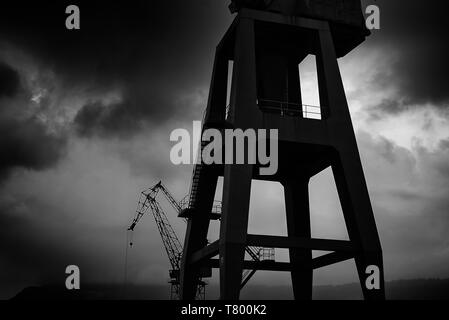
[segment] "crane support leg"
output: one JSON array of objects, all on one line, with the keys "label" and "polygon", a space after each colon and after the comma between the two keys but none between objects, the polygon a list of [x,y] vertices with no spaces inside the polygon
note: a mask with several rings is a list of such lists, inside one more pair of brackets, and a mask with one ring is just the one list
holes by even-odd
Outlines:
[{"label": "crane support leg", "polygon": [[[285,200],[286,208],[288,237],[298,237],[306,239],[311,239],[310,217],[309,206],[309,193],[308,189],[309,179],[299,177],[285,183],[284,184]],[[292,269],[291,274],[294,296],[296,300],[312,300],[313,267],[312,269],[312,249],[306,249],[290,248],[289,252]]]},{"label": "crane support leg", "polygon": [[[210,213],[213,205],[216,187],[218,179],[218,175],[205,169],[204,174],[203,174],[199,183],[199,188],[201,188],[201,198],[198,197],[195,201],[195,212],[192,217],[188,220],[183,253],[181,264],[180,277],[180,282],[181,286],[180,291],[180,300],[194,300],[197,292],[198,281],[200,277],[200,265],[195,265],[189,264],[190,257],[193,253],[207,245],[207,237],[210,221]],[[202,185],[207,186],[207,188],[203,188]]]},{"label": "crane support leg", "polygon": [[252,173],[253,169],[252,165],[247,165],[233,166],[229,165],[225,167],[223,193],[223,210],[220,231],[220,242],[219,246],[220,264],[220,298],[223,300],[238,300],[241,286],[243,264],[245,252],[249,210],[249,203],[251,188]]}]

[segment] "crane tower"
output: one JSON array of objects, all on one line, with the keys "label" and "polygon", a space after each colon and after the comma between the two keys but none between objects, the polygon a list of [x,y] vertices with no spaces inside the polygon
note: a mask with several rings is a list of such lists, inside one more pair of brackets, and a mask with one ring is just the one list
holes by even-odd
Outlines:
[{"label": "crane tower", "polygon": [[[262,176],[258,174],[261,164],[197,164],[193,175],[188,212],[184,212],[188,222],[180,275],[182,299],[193,299],[200,270],[204,265],[220,269],[220,298],[228,300],[240,299],[242,269],[288,271],[291,275],[295,299],[312,299],[313,270],[349,259],[354,259],[365,299],[385,299],[382,250],[357,145],[337,59],[346,55],[362,43],[370,33],[366,28],[360,0],[232,0],[230,10],[237,15],[217,47],[203,129],[278,130],[279,143],[278,170],[274,176]],[[328,167],[332,168],[350,241],[311,238],[309,199],[309,180]],[[247,234],[252,179],[278,182],[284,187],[288,237]],[[320,104],[312,109],[320,116],[310,117],[309,107],[302,103],[299,64],[309,55],[315,56],[316,60]],[[290,262],[263,263],[244,259],[247,246],[262,246],[289,249]],[[219,240],[209,244],[205,241],[208,232],[217,180],[223,175],[223,203]],[[377,270],[378,286],[371,289],[365,285],[368,277],[367,270]],[[232,60],[233,66],[229,100],[227,95],[229,66]],[[324,255],[313,259],[312,250],[324,251]]]}]

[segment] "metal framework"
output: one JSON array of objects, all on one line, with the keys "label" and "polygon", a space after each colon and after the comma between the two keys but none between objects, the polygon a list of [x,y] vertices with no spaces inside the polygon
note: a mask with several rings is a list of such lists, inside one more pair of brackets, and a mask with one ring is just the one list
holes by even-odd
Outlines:
[{"label": "metal framework", "polygon": [[[170,278],[169,282],[171,286],[170,291],[170,300],[178,300],[180,296],[180,272],[183,250],[181,243],[169,221],[168,218],[157,199],[159,192],[163,194],[167,200],[180,217],[184,217],[183,212],[194,209],[190,206],[191,193],[184,197],[182,201],[178,202],[160,181],[157,184],[141,193],[139,198],[135,216],[128,230],[133,231],[143,216],[150,210],[155,221],[162,239],[163,245],[169,259],[171,267],[169,274]],[[247,247],[246,251],[253,261],[257,262],[264,261],[274,261],[274,248],[251,247]],[[205,300],[206,287],[207,283],[201,277],[197,279],[196,288],[196,300]],[[249,269],[242,275],[241,289],[245,286],[257,270]],[[220,201],[214,201],[211,214],[218,219],[220,218],[222,206]],[[211,267],[202,269],[202,275],[206,278],[211,276]],[[198,169],[194,169],[194,176]]]},{"label": "metal framework", "polygon": [[[364,41],[367,34],[358,0],[344,1],[310,1],[313,15],[270,9],[250,5],[256,1],[233,1],[238,14],[217,47],[203,129],[277,129],[279,134],[278,171],[274,176],[261,176],[258,170],[263,164],[225,164],[197,165],[194,171],[188,209],[185,215],[188,219],[181,269],[181,299],[191,300],[196,294],[196,282],[203,267],[220,268],[220,298],[226,300],[239,299],[241,289],[248,277],[257,270],[286,271],[291,273],[293,291],[296,299],[312,299],[313,270],[350,259],[354,259],[365,299],[385,299],[382,250],[351,120],[337,59],[347,54]],[[311,235],[309,197],[309,180],[328,167],[332,168],[349,236],[349,241],[321,239],[313,239]],[[288,237],[247,234],[252,179],[278,182],[284,187],[284,191]],[[298,66],[310,53],[316,57],[320,107],[303,106]],[[208,233],[217,182],[219,176],[223,176],[223,208],[221,216],[219,240],[209,244],[206,239]],[[290,262],[261,261],[259,255],[247,247],[289,248]],[[365,286],[367,277],[366,268],[372,264],[379,268],[379,289],[371,290]],[[282,9],[304,0],[273,0]],[[229,101],[228,98],[229,61],[233,61],[232,76]],[[313,259],[312,250],[329,252]],[[329,6],[336,9],[343,8],[334,18],[331,13],[339,10],[327,10]]]},{"label": "metal framework", "polygon": [[[164,247],[170,262],[171,268],[169,272],[171,288],[170,291],[170,299],[174,300],[179,299],[180,285],[180,263],[182,256],[183,248],[176,234],[159,202],[158,202],[156,198],[160,191],[161,191],[170,204],[178,213],[181,211],[181,207],[164,185],[160,182],[141,193],[138,202],[136,214],[128,230],[133,231],[137,224],[146,213],[150,210],[155,221],[159,232],[161,236]],[[197,299],[205,300],[205,287],[206,283],[199,278],[197,286]]]}]

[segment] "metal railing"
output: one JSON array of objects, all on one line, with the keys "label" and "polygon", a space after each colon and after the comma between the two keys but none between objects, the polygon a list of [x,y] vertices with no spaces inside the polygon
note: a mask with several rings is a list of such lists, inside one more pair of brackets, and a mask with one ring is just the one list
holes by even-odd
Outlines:
[{"label": "metal railing", "polygon": [[179,203],[179,205],[181,209],[182,210],[187,209],[189,206],[190,191]]},{"label": "metal railing", "polygon": [[222,213],[222,201],[216,200],[214,200],[211,212],[213,214],[217,214],[221,215]]},{"label": "metal railing", "polygon": [[322,116],[320,106],[315,106],[311,105],[294,103],[283,101],[264,99],[258,99],[257,104],[261,110],[275,113],[279,113],[283,116],[301,116],[301,114],[303,118],[321,120]]},{"label": "metal railing", "polygon": [[275,261],[275,249],[273,248],[260,247],[258,252],[260,261]]},{"label": "metal railing", "polygon": [[[179,203],[179,207],[180,205],[181,210],[189,208],[192,208],[193,204],[190,200],[190,194],[189,192]],[[221,215],[222,211],[222,201],[218,200],[214,200],[211,211],[212,214],[216,214]]]},{"label": "metal railing", "polygon": [[[263,111],[273,113],[278,113],[282,116],[290,116],[297,117],[302,116],[302,118],[320,120],[322,120],[321,106],[314,105],[293,103],[285,101],[272,100],[268,99],[257,99],[256,102],[259,108]],[[228,104],[225,109],[225,120],[230,121],[232,117],[232,109],[231,104]]]},{"label": "metal railing", "polygon": [[225,113],[225,120],[229,121],[231,117],[231,106],[230,104],[226,106]]},{"label": "metal railing", "polygon": [[316,106],[304,104],[302,104],[303,109],[303,117],[305,118],[312,119],[316,119],[321,120],[322,118],[321,108],[320,106]]}]

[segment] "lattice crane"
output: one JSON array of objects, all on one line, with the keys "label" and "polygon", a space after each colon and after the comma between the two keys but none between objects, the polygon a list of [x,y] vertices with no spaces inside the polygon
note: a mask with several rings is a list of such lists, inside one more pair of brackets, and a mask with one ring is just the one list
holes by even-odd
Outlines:
[{"label": "lattice crane", "polygon": [[[137,224],[143,216],[149,209],[154,218],[163,242],[164,247],[169,259],[171,267],[171,270],[169,271],[171,288],[171,299],[177,299],[179,294],[179,287],[180,283],[179,274],[180,266],[183,248],[178,238],[165,213],[157,199],[160,190],[164,196],[175,210],[178,214],[181,210],[181,207],[164,185],[160,182],[141,193],[139,199],[135,217],[128,229],[129,231],[133,231]],[[198,299],[204,299],[205,291],[205,282],[200,279],[198,283]]]},{"label": "lattice crane", "polygon": [[[169,221],[168,218],[157,199],[159,192],[162,192],[166,199],[177,213],[179,218],[184,216],[182,214],[190,205],[191,194],[187,195],[181,202],[176,201],[175,199],[165,186],[159,181],[156,185],[141,192],[138,203],[135,216],[131,224],[128,229],[131,233],[143,216],[147,213],[149,209],[154,218],[163,242],[164,247],[169,259],[171,267],[169,271],[171,290],[171,299],[178,299],[180,286],[180,269],[183,250],[181,243]],[[267,260],[274,260],[274,249],[270,248],[247,247],[246,251],[252,259],[256,261]],[[197,299],[205,300],[205,287],[206,283],[199,277],[197,287]],[[221,213],[221,203],[215,200],[212,214],[218,220]],[[254,274],[256,270],[247,270],[243,275],[242,289]],[[211,277],[211,270],[202,270],[202,277]]]}]

